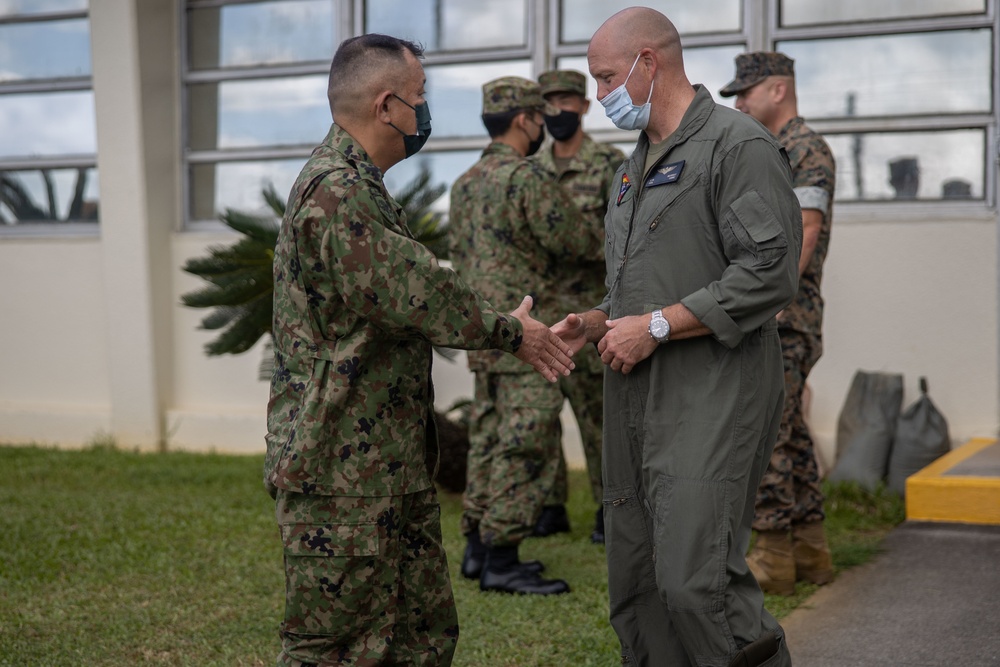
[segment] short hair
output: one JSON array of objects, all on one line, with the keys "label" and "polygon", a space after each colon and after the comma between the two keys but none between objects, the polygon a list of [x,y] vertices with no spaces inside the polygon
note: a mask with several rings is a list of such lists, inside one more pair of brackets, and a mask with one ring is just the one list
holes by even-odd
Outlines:
[{"label": "short hair", "polygon": [[524,113],[542,113],[542,108],[520,108],[504,112],[487,114],[482,114],[481,118],[486,129],[491,139],[494,139],[503,135],[508,131],[517,115]]},{"label": "short hair", "polygon": [[405,51],[409,51],[415,58],[422,58],[424,53],[423,47],[417,43],[378,33],[372,33],[344,40],[337,49],[331,64],[328,87],[328,98],[331,111],[335,119],[337,114],[354,115],[367,103],[370,94],[386,85],[387,80],[406,64]]}]

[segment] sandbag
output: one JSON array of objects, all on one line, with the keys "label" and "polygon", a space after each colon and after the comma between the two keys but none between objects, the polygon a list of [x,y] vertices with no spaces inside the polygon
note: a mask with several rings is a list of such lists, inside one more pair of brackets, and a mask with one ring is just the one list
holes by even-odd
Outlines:
[{"label": "sandbag", "polygon": [[905,497],[905,484],[907,477],[919,471],[950,451],[951,447],[947,421],[929,398],[926,378],[920,378],[920,386],[921,396],[900,415],[888,467],[888,488]]},{"label": "sandbag", "polygon": [[903,390],[903,378],[901,374],[862,371],[858,369],[853,379],[838,420],[836,456],[834,467],[829,477],[832,482],[849,481],[856,482],[863,487],[872,490],[885,479],[897,424],[901,409]]}]

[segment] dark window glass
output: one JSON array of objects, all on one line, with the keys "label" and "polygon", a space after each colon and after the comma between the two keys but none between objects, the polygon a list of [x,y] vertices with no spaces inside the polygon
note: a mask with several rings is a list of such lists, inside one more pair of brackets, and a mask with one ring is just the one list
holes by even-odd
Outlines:
[{"label": "dark window glass", "polygon": [[378,32],[420,42],[429,51],[465,50],[523,46],[527,43],[526,28],[526,0],[520,0],[390,0],[370,0],[366,4],[365,27],[367,33]]},{"label": "dark window glass", "polygon": [[694,3],[687,0],[648,0],[637,2],[628,1],[611,3],[604,0],[562,0],[560,10],[560,43],[588,42],[605,20],[622,9],[634,6],[647,6],[659,11],[668,17],[682,34],[717,32],[735,32],[741,29],[741,15],[742,9],[740,0],[700,0]]},{"label": "dark window glass", "polygon": [[828,0],[782,0],[780,8],[781,22],[783,26],[791,26],[887,19],[942,16],[947,15],[984,13],[986,9],[986,0],[839,0],[835,2]]},{"label": "dark window glass", "polygon": [[991,30],[975,29],[924,33],[781,42],[777,48],[794,59],[800,112],[807,118],[857,116],[885,116],[961,112],[988,112],[992,107]]},{"label": "dark window glass", "polygon": [[89,28],[87,18],[69,20],[45,21],[0,25],[0,82],[34,79],[91,76]]},{"label": "dark window glass", "polygon": [[227,148],[314,144],[321,142],[332,121],[326,94],[327,76],[307,76],[250,80],[236,80],[219,83],[191,85],[188,90],[188,109],[189,147],[194,150],[223,149]]},{"label": "dark window glass", "polygon": [[11,171],[0,171],[0,225],[10,225],[18,223],[49,222],[86,222],[98,220],[98,183],[96,168],[83,168],[75,169],[54,169]]},{"label": "dark window glass", "polygon": [[336,14],[333,0],[291,0],[241,4],[188,10],[188,54],[191,70],[270,65],[331,60],[336,47]]},{"label": "dark window glass", "polygon": [[837,162],[836,200],[895,200],[980,199],[984,198],[985,132],[979,129],[966,130],[825,135]]},{"label": "dark window glass", "polygon": [[96,131],[93,93],[89,91],[28,94],[0,95],[0,158],[15,157],[91,154],[96,153]]}]

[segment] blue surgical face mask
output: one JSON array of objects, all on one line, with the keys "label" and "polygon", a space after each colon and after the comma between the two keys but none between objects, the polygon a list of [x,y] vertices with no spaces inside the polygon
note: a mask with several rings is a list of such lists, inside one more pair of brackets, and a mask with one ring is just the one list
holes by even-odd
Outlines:
[{"label": "blue surgical face mask", "polygon": [[415,111],[416,118],[417,134],[413,135],[408,135],[391,123],[389,124],[403,136],[405,155],[406,159],[419,152],[431,134],[431,118],[426,101],[415,106],[411,105],[393,92],[393,96]]},{"label": "blue surgical face mask", "polygon": [[649,121],[651,106],[650,102],[654,84],[651,81],[649,95],[645,104],[641,105],[634,105],[626,87],[627,83],[639,60],[640,54],[636,58],[623,84],[606,95],[600,102],[605,109],[606,114],[618,128],[625,130],[642,130],[646,128]]}]

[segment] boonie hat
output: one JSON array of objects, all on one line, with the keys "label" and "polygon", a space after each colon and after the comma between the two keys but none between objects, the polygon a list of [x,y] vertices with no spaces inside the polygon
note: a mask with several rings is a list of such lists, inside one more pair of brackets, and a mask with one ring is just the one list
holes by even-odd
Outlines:
[{"label": "boonie hat", "polygon": [[538,84],[530,80],[515,76],[507,76],[490,81],[483,85],[483,115],[496,114],[522,109],[541,108],[548,115],[557,115],[558,111],[544,100]]},{"label": "boonie hat", "polygon": [[786,76],[794,76],[794,61],[783,53],[777,52],[754,52],[739,54],[735,59],[736,65],[736,78],[720,90],[720,95],[724,97],[731,97],[753,86],[769,76],[775,75]]},{"label": "boonie hat", "polygon": [[553,70],[542,73],[538,78],[541,90],[543,97],[556,92],[566,92],[578,94],[582,96],[586,96],[586,77],[580,72],[573,70]]}]

